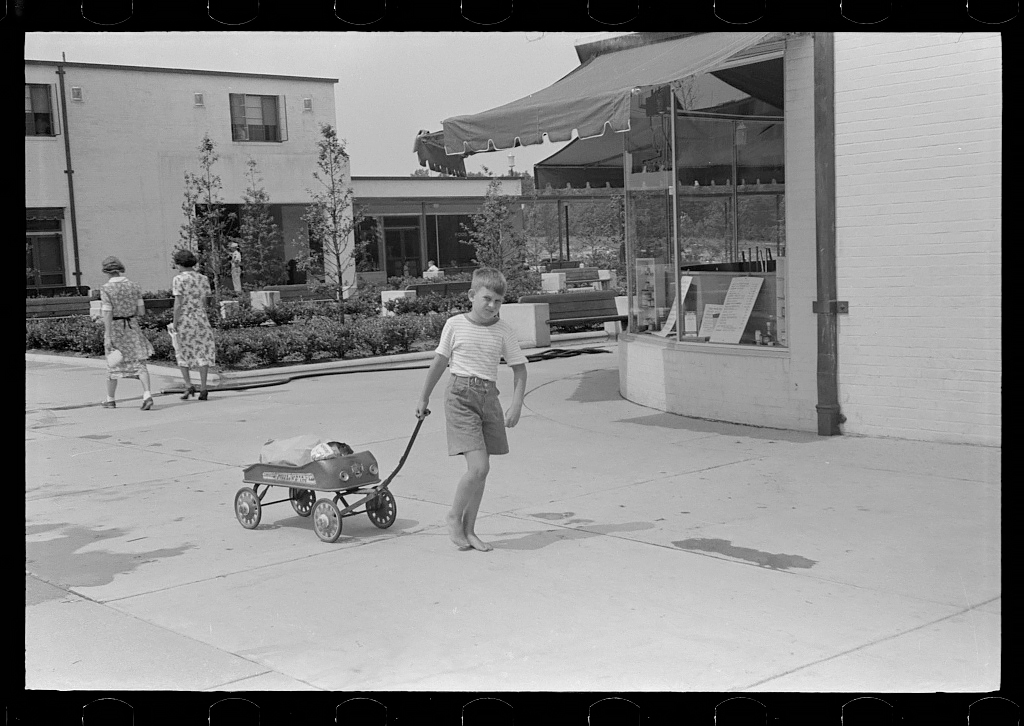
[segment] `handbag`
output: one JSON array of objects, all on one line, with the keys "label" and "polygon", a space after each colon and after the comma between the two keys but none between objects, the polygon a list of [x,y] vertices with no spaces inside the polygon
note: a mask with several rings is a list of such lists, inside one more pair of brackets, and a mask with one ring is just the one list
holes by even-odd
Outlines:
[{"label": "handbag", "polygon": [[106,356],[108,367],[115,367],[120,364],[123,360],[123,355],[121,351],[117,349],[112,349]]},{"label": "handbag", "polygon": [[170,336],[172,347],[177,358],[180,357],[180,351],[177,331],[173,323],[167,325],[167,330]]}]

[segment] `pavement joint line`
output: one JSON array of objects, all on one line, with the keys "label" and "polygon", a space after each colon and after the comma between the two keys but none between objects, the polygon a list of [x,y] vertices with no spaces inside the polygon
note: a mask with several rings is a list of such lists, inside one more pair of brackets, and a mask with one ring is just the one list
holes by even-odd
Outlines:
[{"label": "pavement joint line", "polygon": [[805,669],[842,657],[878,644],[893,640],[980,608],[1002,598],[1001,594],[987,600],[959,610],[950,614],[908,629],[882,637],[860,645],[788,670],[778,674],[738,688],[729,689],[729,692],[744,691],[770,682]]},{"label": "pavement joint line", "polygon": [[[890,590],[874,587],[869,587],[818,575],[811,572],[799,572],[767,567],[751,562],[694,550],[690,550],[668,545],[634,538],[614,532],[594,532],[587,528],[601,525],[579,525],[573,526],[551,521],[545,521],[553,526],[574,531],[585,531],[596,536],[605,536],[642,545],[648,545],[676,552],[700,556],[729,563],[753,567],[822,582],[869,592],[893,594]],[[538,523],[528,515],[517,515],[515,510],[503,510],[505,511],[482,514],[482,518],[498,515],[533,523]],[[930,604],[951,607],[956,606],[948,602],[907,595],[899,595],[907,599]],[[1000,598],[1001,595],[968,608],[972,609],[979,608]],[[728,523],[703,521],[703,523],[718,526],[732,526]]]},{"label": "pavement joint line", "polygon": [[[113,484],[81,490],[58,492],[32,497],[26,496],[26,501],[30,501],[34,502],[63,497],[81,495],[86,495],[120,487],[132,487],[166,481],[165,479],[153,479],[143,482],[134,482],[130,484]],[[219,473],[220,470],[209,470],[187,475],[188,476]]]},{"label": "pavement joint line", "polygon": [[273,673],[277,673],[278,672],[272,669],[267,670],[250,676],[245,676],[214,685],[202,690],[206,691],[215,690],[222,688],[227,685],[238,683],[249,679],[259,677]]},{"label": "pavement joint line", "polygon": [[104,604],[113,603],[153,594],[213,581],[272,567],[277,567],[309,559],[338,553],[343,550],[355,549],[383,542],[392,541],[399,538],[419,535],[423,531],[410,533],[398,531],[388,536],[381,534],[371,535],[370,539],[350,542],[344,547],[338,547],[287,559],[248,567],[244,569],[221,573],[198,579],[111,598],[103,601],[95,601]]},{"label": "pavement joint line", "polygon": [[51,586],[116,613],[133,619],[146,625],[200,644],[204,646],[260,667],[267,668],[266,664],[224,649],[189,635],[142,618],[130,612],[109,606],[108,604],[117,600],[99,601],[60,584],[52,582],[33,573],[26,571],[26,575]]},{"label": "pavement joint line", "polygon": [[[160,455],[164,455],[179,459],[186,460],[235,469],[237,465],[191,456],[183,456],[178,452],[158,450],[157,452],[147,445],[145,446],[137,444],[123,444],[119,442],[108,442],[100,440],[95,440],[97,444],[112,448],[117,448],[134,449]],[[69,440],[77,440],[82,437],[68,434],[53,433],[48,435]],[[80,452],[74,456],[102,451],[102,447],[86,452]],[[147,483],[151,481],[159,481],[159,478],[136,483]],[[213,469],[211,472],[196,472],[199,473],[212,473]]]}]

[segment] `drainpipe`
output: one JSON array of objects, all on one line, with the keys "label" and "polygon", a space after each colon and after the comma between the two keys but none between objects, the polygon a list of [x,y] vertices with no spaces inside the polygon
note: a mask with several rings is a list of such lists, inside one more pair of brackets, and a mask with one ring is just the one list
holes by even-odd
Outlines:
[{"label": "drainpipe", "polygon": [[64,79],[65,72],[62,64],[58,64],[56,73],[59,77],[62,118],[64,130],[64,140],[66,160],[66,168],[65,173],[67,177],[69,200],[69,206],[75,269],[74,274],[76,281],[76,288],[81,286],[81,274],[77,229],[76,210],[73,185],[73,172],[71,157],[67,109]]},{"label": "drainpipe", "polygon": [[841,435],[840,424],[846,420],[840,410],[838,395],[838,359],[837,355],[838,327],[837,314],[846,311],[848,304],[837,301],[836,228],[834,33],[814,33],[813,52],[814,99],[815,188],[817,298],[812,307],[818,319],[817,389],[818,436]]}]

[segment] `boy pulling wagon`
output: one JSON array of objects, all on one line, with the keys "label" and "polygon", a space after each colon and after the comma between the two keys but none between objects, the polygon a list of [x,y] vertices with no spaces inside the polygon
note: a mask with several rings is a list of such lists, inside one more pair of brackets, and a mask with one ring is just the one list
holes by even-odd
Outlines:
[{"label": "boy pulling wagon", "polygon": [[[449,318],[445,324],[416,409],[418,418],[426,414],[430,395],[446,367],[451,367],[451,373],[445,395],[446,431],[450,456],[464,455],[467,469],[458,484],[452,508],[446,518],[451,540],[461,548],[488,551],[494,548],[477,538],[475,525],[490,465],[490,456],[507,454],[509,450],[505,428],[512,428],[519,422],[527,381],[526,360],[512,327],[498,316],[506,289],[506,280],[500,271],[490,268],[480,268],[474,271],[469,294],[472,305],[470,312]],[[508,410],[503,414],[496,386],[498,364],[502,356],[514,372],[513,400]]]}]

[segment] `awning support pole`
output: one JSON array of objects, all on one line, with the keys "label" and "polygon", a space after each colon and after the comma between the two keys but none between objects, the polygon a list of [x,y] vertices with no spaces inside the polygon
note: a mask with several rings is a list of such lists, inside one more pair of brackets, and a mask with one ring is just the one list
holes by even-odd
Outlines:
[{"label": "awning support pole", "polygon": [[561,223],[563,202],[560,197],[557,201],[556,228],[558,229],[559,257],[559,262],[563,261],[563,251],[562,228]]},{"label": "awning support pole", "polygon": [[676,288],[675,303],[676,337],[677,341],[681,341],[684,327],[683,308],[683,301],[680,296],[681,284],[678,226],[679,217],[678,212],[678,183],[676,143],[676,127],[675,96],[671,88],[667,87],[669,94],[670,132],[671,138],[668,145],[672,158],[671,164],[672,176],[671,194],[672,198],[673,271]]}]

